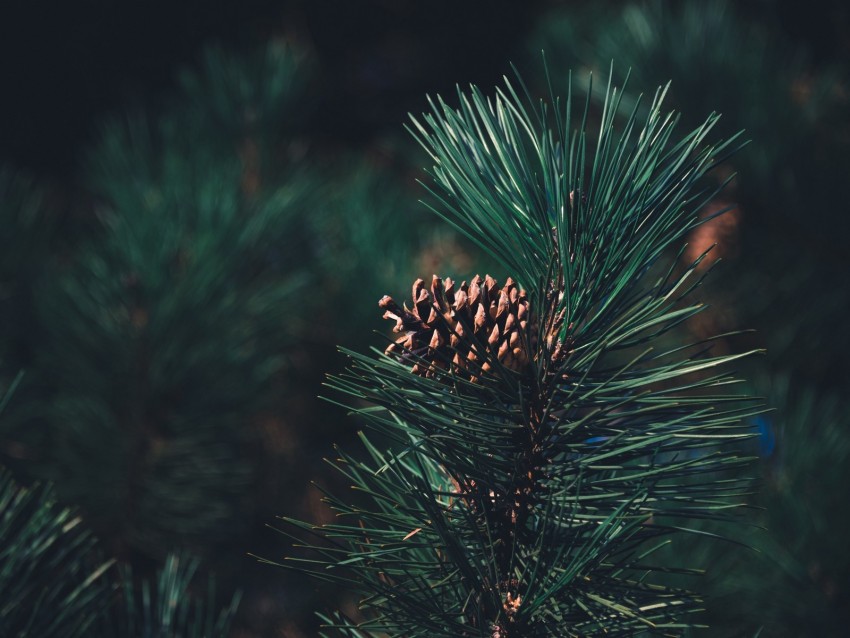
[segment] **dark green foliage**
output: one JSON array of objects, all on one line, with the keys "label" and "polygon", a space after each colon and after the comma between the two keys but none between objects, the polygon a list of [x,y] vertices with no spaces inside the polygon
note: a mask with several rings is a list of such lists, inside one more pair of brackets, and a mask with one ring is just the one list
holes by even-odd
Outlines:
[{"label": "dark green foliage", "polygon": [[[57,480],[63,497],[84,507],[99,530],[152,555],[176,543],[208,547],[243,533],[258,505],[250,496],[259,478],[257,465],[250,460],[259,442],[252,420],[272,406],[273,381],[285,368],[286,354],[305,319],[296,301],[308,278],[303,265],[309,244],[302,222],[311,182],[294,170],[288,180],[269,183],[260,178],[257,165],[239,155],[237,131],[220,127],[222,88],[210,77],[209,118],[198,117],[193,128],[179,108],[151,123],[139,118],[105,127],[101,144],[90,154],[90,183],[99,200],[97,234],[80,246],[69,263],[58,264],[36,292],[38,319],[46,333],[33,376],[51,392],[49,399],[33,409],[50,435],[43,473]],[[247,109],[253,94],[232,96]],[[257,107],[273,108],[280,99],[276,94]],[[286,71],[272,65],[268,71],[274,79]],[[274,60],[288,69],[289,60]]]},{"label": "dark green foliage", "polygon": [[[732,472],[747,462],[735,444],[749,435],[741,420],[756,409],[733,390],[734,378],[720,369],[736,357],[710,354],[711,341],[689,345],[671,338],[671,330],[703,309],[685,298],[701,282],[698,263],[679,263],[675,251],[698,221],[697,211],[716,188],[702,179],[731,148],[730,142],[706,145],[716,116],[675,142],[675,118],[662,115],[660,91],[642,123],[637,112],[620,128],[614,126],[620,93],[609,88],[598,135],[569,100],[546,105],[520,99],[510,85],[489,99],[473,87],[454,110],[438,99],[431,113],[414,122],[415,133],[432,158],[436,211],[490,255],[527,291],[532,314],[521,343],[531,361],[518,371],[510,369],[466,326],[455,347],[488,364],[468,372],[436,361],[427,377],[411,373],[410,362],[431,366],[431,351],[372,357],[353,353],[350,370],[330,383],[353,400],[366,428],[393,448],[362,438],[369,461],[342,452],[334,464],[363,496],[358,500],[327,496],[338,518],[316,530],[321,540],[308,540],[314,552],[287,563],[321,578],[341,582],[362,595],[362,618],[331,621],[343,636],[476,636],[633,635],[638,631],[681,634],[699,603],[693,594],[663,585],[659,573],[689,570],[685,556],[670,564],[654,564],[649,556],[698,520],[730,521],[748,486]],[[424,303],[439,309],[447,301],[437,287]],[[306,532],[311,526],[290,521]]]},{"label": "dark green foliage", "polygon": [[850,403],[845,395],[811,387],[798,377],[773,378],[767,392],[776,413],[768,424],[775,434],[776,446],[762,461],[765,481],[757,501],[764,509],[760,518],[768,533],[760,538],[761,561],[739,574],[736,584],[740,594],[734,608],[738,618],[753,618],[752,610],[757,608],[756,621],[764,624],[770,636],[841,636],[850,621],[850,566],[845,541],[850,525],[844,486],[850,484]]},{"label": "dark green foliage", "polygon": [[44,373],[58,390],[46,418],[53,425],[57,474],[75,477],[64,489],[66,497],[115,519],[134,536],[133,543],[159,545],[161,536],[208,542],[227,538],[247,515],[243,499],[253,479],[244,449],[250,444],[250,415],[261,410],[271,377],[282,368],[284,348],[294,334],[291,307],[304,280],[290,262],[299,241],[293,216],[300,212],[302,186],[280,189],[262,197],[246,197],[241,190],[239,163],[204,159],[202,151],[188,158],[167,148],[150,161],[125,139],[119,147],[132,163],[125,175],[109,176],[108,207],[102,208],[103,236],[39,291],[40,317],[49,334]]},{"label": "dark green foliage", "polygon": [[0,469],[0,636],[7,638],[55,637],[70,638],[89,636],[92,626],[110,603],[112,590],[106,572],[113,561],[103,561],[95,547],[95,540],[77,514],[55,502],[51,489],[37,485],[27,489],[17,485],[5,469]]},{"label": "dark green foliage", "polygon": [[736,224],[723,252],[734,260],[734,268],[722,269],[709,297],[728,310],[715,321],[719,325],[742,321],[757,328],[757,342],[768,347],[759,382],[777,413],[768,420],[776,450],[760,463],[762,494],[751,501],[766,508],[758,521],[767,532],[751,531],[744,540],[761,552],[718,552],[694,542],[677,550],[703,557],[718,604],[711,606],[708,621],[725,628],[716,635],[727,635],[740,627],[766,625],[766,635],[809,636],[844,635],[847,625],[847,550],[839,546],[847,523],[841,499],[846,491],[848,460],[845,389],[850,378],[846,364],[850,351],[846,321],[850,300],[843,261],[849,227],[846,212],[850,166],[850,121],[847,117],[847,60],[830,60],[815,67],[804,51],[767,19],[748,19],[741,4],[714,0],[707,2],[631,2],[605,14],[567,9],[552,13],[541,28],[535,49],[544,46],[552,68],[564,68],[570,63],[591,67],[613,58],[643,80],[673,79],[669,94],[686,119],[716,106],[723,110],[726,130],[743,125],[753,141],[747,152],[734,157],[729,166],[738,172],[729,198],[739,202]]},{"label": "dark green foliage", "polygon": [[70,638],[95,636],[103,638],[226,638],[239,600],[237,594],[223,607],[217,599],[213,579],[206,579],[206,593],[198,595],[190,589],[199,565],[197,560],[174,554],[168,556],[153,589],[148,582],[134,583],[129,567],[125,570],[120,597],[116,596],[114,561],[102,559],[93,536],[80,516],[55,502],[51,489],[37,485],[29,489],[17,485],[5,470],[0,470],[0,613],[0,636],[11,638]]},{"label": "dark green foliage", "polygon": [[284,41],[273,41],[250,55],[236,56],[217,47],[207,48],[203,53],[199,70],[185,69],[178,76],[182,97],[177,109],[185,109],[185,124],[196,127],[206,133],[216,132],[219,138],[237,140],[247,135],[259,135],[259,142],[269,149],[292,138],[298,131],[297,125],[306,109],[304,85],[307,77],[305,57]]},{"label": "dark green foliage", "polygon": [[[44,188],[32,178],[7,167],[0,167],[0,220],[3,230],[0,240],[0,352],[0,383],[5,387],[24,369],[28,367],[42,335],[36,328],[33,292],[44,272],[57,231],[57,212],[49,204],[49,198]],[[7,413],[0,424],[0,454],[3,458],[3,464],[9,465],[28,455],[22,440],[30,446],[39,439],[21,427],[21,422]]]},{"label": "dark green foliage", "polygon": [[[541,25],[534,41],[536,57],[542,47],[554,72],[561,74],[573,63],[594,71],[604,71],[613,59],[619,67],[629,69],[637,87],[670,81],[669,102],[678,109],[689,126],[698,124],[707,112],[717,110],[725,115],[720,129],[731,135],[744,121],[754,149],[734,159],[736,166],[746,166],[749,179],[772,180],[775,199],[804,196],[806,192],[787,168],[799,161],[794,155],[814,141],[809,139],[819,120],[839,105],[834,89],[837,69],[827,67],[810,76],[805,53],[776,36],[765,22],[748,21],[729,0],[686,1],[674,3],[651,0],[623,3],[613,11],[599,7],[554,11]],[[637,94],[624,96],[624,103],[631,107]],[[776,135],[776,125],[785,125],[784,135]]]},{"label": "dark green foliage", "polygon": [[230,635],[230,626],[239,601],[239,595],[234,595],[229,604],[220,607],[217,603],[214,583],[210,578],[207,582],[207,591],[199,595],[191,589],[200,561],[179,554],[170,554],[158,574],[154,585],[147,581],[135,583],[131,571],[127,568],[123,580],[123,607],[117,604],[112,627],[103,631],[104,638],[225,638]]},{"label": "dark green foliage", "polygon": [[[720,129],[727,135],[743,127],[752,141],[748,152],[737,155],[728,166],[737,173],[730,196],[739,204],[739,261],[735,276],[723,281],[727,293],[723,302],[763,333],[772,365],[786,369],[802,367],[828,385],[837,379],[848,380],[843,362],[850,350],[843,324],[848,301],[840,259],[850,226],[841,204],[850,198],[846,176],[850,170],[850,122],[847,118],[847,68],[838,61],[813,68],[804,52],[766,21],[747,20],[739,5],[723,0],[673,2],[629,2],[616,8],[561,9],[546,17],[534,41],[534,56],[544,47],[552,71],[558,77],[572,65],[593,69],[606,68],[613,58],[619,68],[630,69],[635,86],[647,86],[671,80],[669,97],[690,128],[707,112],[717,110],[723,114]],[[777,309],[795,307],[795,321]],[[624,95],[624,104],[632,105],[638,94]],[[802,357],[803,352],[819,351],[819,357]],[[775,285],[778,272],[784,284]],[[597,106],[604,97],[597,91]]]},{"label": "dark green foliage", "polygon": [[[113,560],[104,560],[93,536],[81,516],[55,502],[51,488],[37,485],[28,489],[16,484],[5,469],[0,468],[0,620],[0,636],[12,638],[99,636],[103,638],[203,638],[226,637],[240,596],[235,595],[226,607],[218,606],[213,579],[208,578],[206,598],[195,596],[188,590],[200,562],[169,553],[152,596],[148,582],[141,583],[138,600],[130,568],[126,566],[123,581],[123,601],[114,595],[118,589]],[[0,406],[1,412],[14,388],[13,384]]]},{"label": "dark green foliage", "polygon": [[757,384],[776,411],[759,418],[760,438],[756,451],[760,454],[761,488],[752,501],[760,507],[753,521],[760,526],[749,533],[746,540],[752,548],[734,548],[722,552],[699,543],[679,547],[707,567],[709,578],[704,588],[715,598],[708,615],[720,636],[736,635],[743,628],[763,626],[768,636],[815,636],[836,637],[844,635],[848,620],[850,568],[844,541],[850,522],[845,505],[847,493],[841,488],[850,482],[850,450],[847,398],[808,385],[801,377],[762,378]]},{"label": "dark green foliage", "polygon": [[321,324],[327,332],[322,338],[331,343],[343,337],[362,340],[369,330],[382,327],[372,305],[389,289],[406,286],[415,274],[416,258],[441,241],[433,227],[422,219],[421,208],[410,192],[399,185],[400,177],[383,175],[376,170],[365,166],[350,165],[334,175],[326,190],[324,214],[311,217],[316,238],[318,273],[322,280],[323,299],[320,308]]},{"label": "dark green foliage", "polygon": [[34,265],[33,253],[42,257],[47,252],[48,244],[55,221],[44,201],[44,193],[32,178],[5,166],[0,169],[0,214],[5,232],[2,237],[2,260],[0,264],[4,295],[4,299],[8,297],[10,287],[26,277],[29,271]]}]

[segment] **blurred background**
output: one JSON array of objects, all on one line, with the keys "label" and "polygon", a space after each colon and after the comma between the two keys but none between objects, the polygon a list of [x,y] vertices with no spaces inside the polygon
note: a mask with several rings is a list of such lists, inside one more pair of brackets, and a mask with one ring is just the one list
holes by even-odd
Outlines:
[{"label": "blurred background", "polygon": [[290,542],[271,529],[279,515],[319,521],[328,516],[315,485],[345,490],[322,459],[353,440],[358,426],[324,396],[323,378],[346,364],[336,345],[361,350],[384,343],[377,301],[385,293],[405,298],[412,279],[438,273],[456,278],[490,269],[488,262],[419,203],[427,160],[404,130],[408,114],[427,110],[426,93],[451,99],[456,87],[476,83],[488,93],[515,64],[533,94],[548,92],[541,49],[556,92],[565,93],[570,68],[574,93],[600,95],[612,65],[630,108],[671,79],[666,105],[681,112],[681,133],[699,125],[711,111],[722,112],[720,136],[743,130],[750,143],[723,169],[732,182],[703,212],[736,206],[690,238],[689,255],[717,243],[710,260],[722,259],[702,293],[713,308],[687,328],[696,338],[747,326],[756,332],[729,342],[728,348],[764,347],[768,353],[741,366],[750,391],[765,396],[773,411],[754,422],[757,485],[745,542],[758,550],[690,545],[675,548],[703,561],[708,574],[695,585],[713,598],[704,615],[713,635],[819,636],[844,636],[850,623],[850,391],[846,245],[850,221],[850,5],[843,1],[752,0],[459,2],[268,0],[120,3],[86,0],[78,2],[5,2],[0,12],[0,385],[14,388],[0,416],[0,460],[18,483],[54,482],[58,501],[79,511],[104,553],[142,575],[155,573],[175,550],[189,552],[198,560],[194,588],[214,575],[222,605],[243,592],[230,635],[242,638],[315,636],[315,611],[353,604],[346,594],[257,561],[250,554],[280,561]]}]

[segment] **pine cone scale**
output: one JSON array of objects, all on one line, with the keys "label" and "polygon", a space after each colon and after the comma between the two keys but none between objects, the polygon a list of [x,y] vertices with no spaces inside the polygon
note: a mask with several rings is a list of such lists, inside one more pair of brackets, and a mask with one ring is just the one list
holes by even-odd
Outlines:
[{"label": "pine cone scale", "polygon": [[[537,335],[537,321],[532,321],[527,294],[509,276],[502,287],[489,274],[483,279],[477,275],[468,283],[464,280],[457,289],[451,278],[443,279],[434,274],[429,291],[422,279],[417,279],[412,286],[413,309],[402,308],[388,295],[379,300],[379,306],[385,310],[384,318],[396,321],[393,332],[402,333],[384,352],[408,364],[413,360],[412,373],[431,378],[448,370],[476,382],[481,373],[492,370],[495,363],[520,373],[541,356]],[[563,349],[560,345],[560,335],[566,311],[556,312],[554,307],[546,321],[545,345],[553,361],[562,356]],[[562,293],[551,289],[547,299],[560,301]]]}]

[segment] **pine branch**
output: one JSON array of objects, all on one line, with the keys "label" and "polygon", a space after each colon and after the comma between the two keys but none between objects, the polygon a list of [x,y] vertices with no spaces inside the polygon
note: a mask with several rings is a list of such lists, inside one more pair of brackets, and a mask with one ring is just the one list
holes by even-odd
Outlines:
[{"label": "pine branch", "polygon": [[620,93],[609,85],[596,144],[589,141],[587,101],[576,129],[571,100],[534,103],[508,84],[489,99],[473,86],[455,110],[438,98],[412,130],[431,157],[435,210],[489,254],[511,275],[501,286],[490,276],[459,284],[435,276],[429,291],[421,279],[414,283],[410,309],[385,296],[380,305],[402,335],[377,357],[348,352],[352,366],[329,384],[350,399],[365,427],[393,447],[384,450],[363,434],[368,461],[341,452],[334,464],[365,497],[356,503],[330,494],[326,498],[338,518],[316,530],[315,556],[292,557],[289,564],[364,593],[358,623],[340,617],[331,624],[344,635],[471,636],[633,635],[637,631],[680,634],[700,605],[697,595],[663,584],[658,576],[681,565],[654,565],[646,558],[671,535],[690,531],[694,519],[729,520],[749,486],[737,471],[748,462],[735,445],[751,434],[741,421],[759,409],[752,401],[731,392],[735,380],[726,368],[742,355],[711,355],[711,343],[677,343],[675,327],[705,309],[686,297],[702,280],[695,263],[681,264],[669,254],[698,222],[697,210],[713,191],[702,179],[736,142],[706,143],[717,116],[677,141],[674,136],[676,117],[661,112],[661,88],[642,124],[636,108],[621,128],[615,122]]}]

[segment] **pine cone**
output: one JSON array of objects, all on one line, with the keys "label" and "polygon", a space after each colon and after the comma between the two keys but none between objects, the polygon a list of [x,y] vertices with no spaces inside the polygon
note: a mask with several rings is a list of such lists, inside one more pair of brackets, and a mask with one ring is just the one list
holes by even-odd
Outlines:
[{"label": "pine cone", "polygon": [[[477,274],[469,284],[463,281],[457,291],[450,277],[444,281],[434,274],[430,294],[420,278],[414,282],[412,292],[412,309],[402,308],[389,296],[383,296],[378,305],[385,310],[384,318],[397,321],[393,331],[402,334],[385,352],[412,364],[412,373],[422,376],[433,377],[448,369],[475,382],[498,362],[508,369],[521,372],[538,356],[538,322],[531,316],[527,294],[509,277],[502,288],[488,274],[483,280]],[[564,318],[564,310],[551,317],[544,331],[547,350],[554,362],[562,356],[563,349],[558,337]],[[558,296],[551,290],[548,301],[558,303]]]}]

